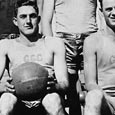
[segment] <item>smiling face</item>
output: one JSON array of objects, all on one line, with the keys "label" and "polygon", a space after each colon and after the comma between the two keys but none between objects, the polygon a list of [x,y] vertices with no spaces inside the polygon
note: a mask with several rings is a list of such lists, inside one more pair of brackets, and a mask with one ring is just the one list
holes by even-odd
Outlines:
[{"label": "smiling face", "polygon": [[38,22],[39,24],[38,19],[38,15],[35,9],[31,6],[27,5],[28,6],[23,6],[19,7],[17,11],[17,15],[14,19],[13,21],[16,26],[18,26],[20,33],[27,36],[35,34],[38,32]]},{"label": "smiling face", "polygon": [[115,28],[115,0],[102,0],[102,7],[103,5],[102,9],[106,22],[109,27],[114,28]]}]

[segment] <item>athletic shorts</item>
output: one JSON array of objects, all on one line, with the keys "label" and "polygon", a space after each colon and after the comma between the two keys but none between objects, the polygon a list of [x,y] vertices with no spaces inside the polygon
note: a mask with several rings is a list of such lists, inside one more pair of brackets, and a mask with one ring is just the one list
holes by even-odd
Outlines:
[{"label": "athletic shorts", "polygon": [[29,115],[27,114],[32,115],[30,114],[35,115],[46,115],[46,112],[41,103],[41,98],[40,100],[32,101],[26,101],[18,100],[17,104],[16,105],[14,111],[14,115],[23,115],[21,114],[25,115]]},{"label": "athletic shorts", "polygon": [[[107,114],[107,115],[115,115],[115,97],[114,96],[111,96],[108,94],[105,97],[105,99],[107,101],[103,102],[103,104],[102,104],[102,110],[104,111],[102,113],[105,113],[101,115],[106,115]],[[108,114],[107,114],[108,111]],[[109,109],[108,108],[109,107]],[[106,114],[105,114],[106,113]]]},{"label": "athletic shorts", "polygon": [[70,69],[74,70],[83,69],[83,40],[89,35],[79,34],[73,34],[58,32],[56,35],[56,37],[62,38],[64,41],[66,48],[66,55],[67,67]]}]

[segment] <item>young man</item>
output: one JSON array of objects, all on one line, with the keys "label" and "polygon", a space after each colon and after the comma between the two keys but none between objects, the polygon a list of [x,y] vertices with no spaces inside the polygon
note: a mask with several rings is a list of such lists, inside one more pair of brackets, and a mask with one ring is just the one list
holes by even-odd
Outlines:
[{"label": "young man", "polygon": [[[78,70],[82,69],[82,60],[83,62],[82,52],[83,40],[89,35],[97,31],[96,16],[97,0],[44,0],[43,8],[42,21],[42,30],[44,35],[53,36],[53,35],[58,37],[64,40],[66,47],[66,57],[68,69],[69,74],[70,74],[69,78],[70,84],[70,89],[68,92],[68,99],[70,100],[69,105],[70,103],[70,114],[72,115],[76,115],[80,109],[79,108],[79,101],[77,96],[76,95],[76,81],[77,83],[77,93],[79,89],[80,91],[78,79]],[[52,20],[54,16],[54,26],[53,24],[54,29],[54,31],[52,27]]]},{"label": "young man", "polygon": [[[15,39],[5,39],[0,41],[0,77],[2,78],[3,72],[4,74],[6,60],[6,56],[8,56],[9,62],[9,73],[11,77],[12,75],[12,70],[19,65],[26,62],[33,62],[50,67],[51,67],[49,71],[51,73],[53,68],[54,68],[55,74],[57,80],[57,84],[53,80],[47,84],[49,84],[53,82],[53,86],[54,87],[48,85],[48,90],[52,90],[52,87],[54,90],[54,92],[51,92],[46,95],[41,101],[41,103],[44,108],[45,111],[46,109],[46,114],[51,115],[64,115],[66,114],[64,108],[62,104],[62,100],[63,98],[57,92],[63,93],[67,90],[68,86],[68,77],[66,64],[65,57],[65,50],[64,43],[60,40],[56,38],[55,39],[51,37],[41,37],[38,33],[39,27],[38,29],[39,18],[38,14],[39,14],[38,8],[36,2],[31,1],[27,0],[18,0],[15,6],[15,11],[13,21],[15,25],[19,28],[19,30],[20,36]],[[29,108],[25,106],[28,105],[33,105],[32,110],[39,110],[37,111],[42,113],[37,113],[37,115],[43,115],[43,114],[37,105],[40,103],[36,100],[31,102],[24,100],[23,100],[19,103],[24,103],[20,105],[22,106],[15,106],[19,104],[18,102],[18,98],[13,94],[15,90],[14,86],[10,84],[11,78],[7,78],[6,81],[0,82],[0,91],[1,95],[0,102],[0,115],[11,115],[11,112],[12,114],[15,109],[16,111],[16,115],[19,114],[21,115],[22,110],[23,106],[29,113],[23,113],[25,114],[29,114],[31,112]],[[40,55],[40,60],[39,58]],[[16,110],[18,109],[19,111]]]},{"label": "young man", "polygon": [[102,30],[94,34],[93,34],[85,40],[84,45],[84,64],[85,78],[86,88],[88,92],[86,96],[86,100],[85,107],[84,115],[114,115],[115,113],[115,0],[100,0],[101,5],[101,9],[103,13],[105,19],[106,25],[105,29]]}]

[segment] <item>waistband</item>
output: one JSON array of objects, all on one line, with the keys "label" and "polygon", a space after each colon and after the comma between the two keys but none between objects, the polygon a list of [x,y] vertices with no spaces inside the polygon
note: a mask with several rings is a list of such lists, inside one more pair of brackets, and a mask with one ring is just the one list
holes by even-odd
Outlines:
[{"label": "waistband", "polygon": [[77,40],[82,39],[83,40],[88,36],[90,36],[88,34],[80,33],[74,34],[76,33],[71,33],[61,32],[57,32],[56,35],[61,37],[64,38],[73,38]]}]

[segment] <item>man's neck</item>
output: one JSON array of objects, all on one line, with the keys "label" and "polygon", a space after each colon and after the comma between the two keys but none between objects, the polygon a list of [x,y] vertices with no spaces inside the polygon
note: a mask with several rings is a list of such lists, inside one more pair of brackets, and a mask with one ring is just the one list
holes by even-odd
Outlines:
[{"label": "man's neck", "polygon": [[26,36],[22,34],[20,34],[19,39],[20,42],[25,45],[30,46],[34,46],[35,42],[39,40],[40,38],[41,40],[41,35],[39,34],[34,35],[30,36]]},{"label": "man's neck", "polygon": [[105,32],[108,36],[112,36],[115,40],[115,30],[114,29],[109,27],[110,26],[106,26]]}]

